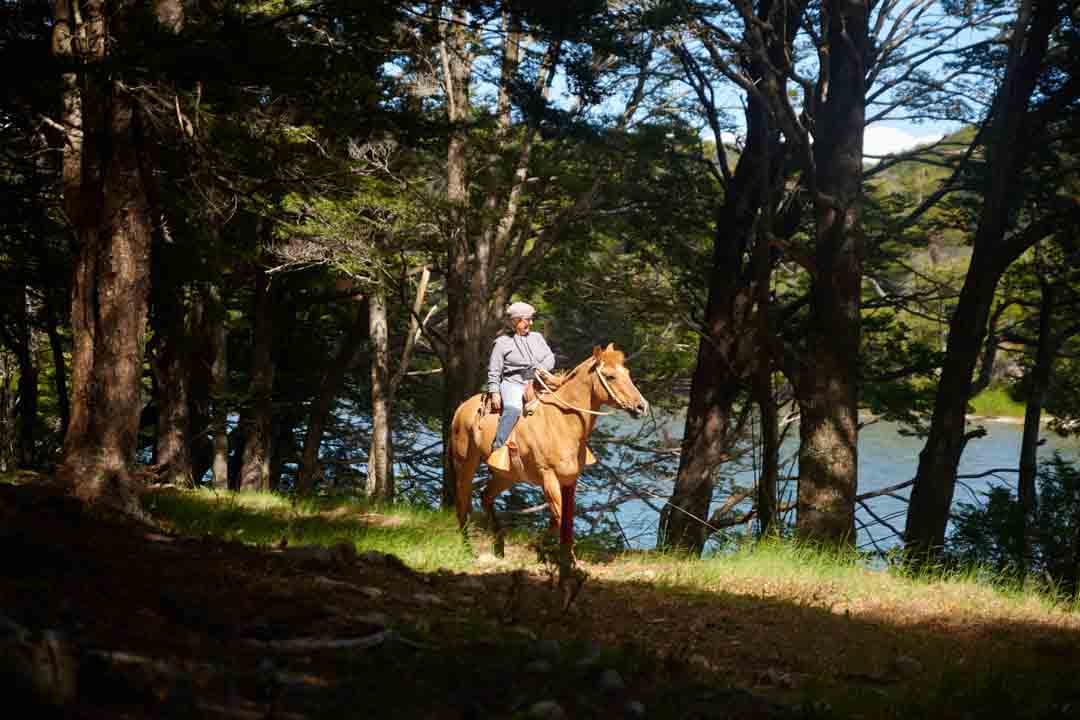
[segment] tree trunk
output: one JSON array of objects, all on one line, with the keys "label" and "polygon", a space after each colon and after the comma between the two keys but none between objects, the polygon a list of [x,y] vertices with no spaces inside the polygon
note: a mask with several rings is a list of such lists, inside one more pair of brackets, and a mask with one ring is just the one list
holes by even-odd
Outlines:
[{"label": "tree trunk", "polygon": [[371,352],[372,436],[368,459],[368,468],[366,492],[369,497],[384,501],[392,500],[394,493],[394,485],[392,465],[392,417],[386,297],[385,289],[380,287],[373,290],[369,305]]},{"label": "tree trunk", "polygon": [[756,372],[755,391],[756,401],[759,409],[761,436],[761,466],[758,480],[757,509],[759,537],[765,537],[777,531],[779,460],[780,445],[779,436],[778,407],[773,393],[772,378],[772,366],[768,363],[764,363]]},{"label": "tree trunk", "polygon": [[[458,406],[479,389],[487,342],[483,329],[489,326],[488,285],[486,253],[474,252],[470,238],[466,123],[470,114],[469,87],[473,57],[469,47],[467,13],[459,8],[445,29],[443,54],[450,134],[447,155],[447,200],[449,205],[447,298],[448,328],[443,370],[445,401],[442,432],[444,449],[448,447],[448,435],[452,417]],[[456,487],[449,465],[449,452],[443,452],[444,478],[442,490],[443,507],[454,507]]]},{"label": "tree trunk", "polygon": [[188,312],[182,288],[176,288],[161,298],[158,309],[159,339],[157,356],[154,361],[158,412],[155,463],[158,469],[158,478],[161,482],[190,488],[194,483],[191,455],[191,425],[189,389],[191,374],[190,348],[193,339],[188,329]]},{"label": "tree trunk", "polygon": [[29,314],[27,308],[26,286],[21,279],[16,279],[14,301],[14,336],[10,344],[12,351],[16,354],[19,370],[18,393],[19,400],[18,413],[17,457],[18,467],[31,468],[36,466],[35,430],[37,422],[38,406],[38,369],[34,361],[33,340]]},{"label": "tree trunk", "polygon": [[75,398],[59,476],[73,486],[76,496],[88,502],[104,502],[139,515],[129,468],[134,459],[141,405],[141,379],[150,277],[150,233],[149,210],[138,157],[138,122],[133,101],[127,90],[113,83],[108,111],[108,153],[104,164],[100,230],[84,224],[73,286],[72,324],[76,345],[73,354],[73,378]]},{"label": "tree trunk", "polygon": [[709,514],[716,471],[725,459],[734,439],[730,437],[732,408],[739,393],[750,360],[746,339],[753,336],[745,331],[748,319],[751,289],[740,277],[742,248],[752,233],[756,207],[747,207],[740,217],[731,217],[743,209],[739,194],[731,193],[725,211],[727,222],[721,222],[715,242],[713,267],[705,316],[706,328],[699,345],[696,367],[692,380],[679,466],[672,496],[660,515],[658,547],[701,554],[710,531],[704,523]]},{"label": "tree trunk", "polygon": [[141,515],[129,466],[134,461],[141,408],[141,382],[150,279],[151,225],[145,178],[140,164],[143,137],[132,93],[118,78],[119,65],[107,81],[99,71],[111,50],[126,47],[125,33],[138,25],[127,21],[128,6],[107,7],[104,0],[86,0],[78,28],[73,5],[63,0],[54,1],[53,54],[88,70],[82,75],[62,75],[62,123],[69,128],[63,150],[62,180],[65,208],[76,235],[78,251],[72,287],[72,330],[75,341],[72,352],[72,409],[58,475],[83,501],[110,504],[132,514]]},{"label": "tree trunk", "polygon": [[1042,128],[1027,121],[1029,103],[1042,67],[1050,35],[1058,21],[1058,8],[1051,2],[1024,3],[1016,23],[1005,76],[995,100],[987,150],[989,172],[969,269],[949,327],[947,353],[939,382],[929,434],[922,450],[909,504],[905,536],[906,550],[919,562],[937,556],[943,547],[955,488],[957,468],[966,440],[964,432],[966,408],[971,395],[974,370],[982,344],[997,284],[1004,270],[1037,239],[1006,238],[1011,212],[1023,199],[1022,173],[1033,139],[1041,135]]},{"label": "tree trunk", "polygon": [[54,369],[54,381],[57,398],[57,405],[60,418],[60,433],[62,437],[66,434],[70,419],[70,400],[68,392],[66,362],[64,352],[64,344],[60,332],[56,314],[50,292],[46,292],[45,305],[46,331],[49,339]]},{"label": "tree trunk", "polygon": [[314,489],[316,479],[321,475],[318,456],[326,422],[332,407],[339,394],[349,368],[355,364],[361,340],[368,331],[368,314],[366,297],[353,311],[354,315],[347,331],[343,333],[338,351],[323,374],[317,395],[311,405],[298,476],[297,491],[302,495],[310,494]]},{"label": "tree trunk", "polygon": [[270,489],[270,466],[272,447],[272,395],[274,379],[273,338],[274,292],[270,286],[270,278],[262,267],[256,270],[252,361],[251,372],[251,407],[247,417],[248,425],[244,434],[243,461],[240,473],[240,491],[265,491]]},{"label": "tree trunk", "polygon": [[235,492],[240,490],[241,482],[241,474],[244,456],[244,448],[246,444],[246,432],[251,424],[247,417],[250,412],[250,407],[242,410],[238,425],[229,435],[229,445],[232,449],[228,459],[227,476],[227,489]]},{"label": "tree trunk", "polygon": [[859,218],[861,197],[868,12],[867,0],[835,0],[828,4],[828,93],[817,124],[819,130],[813,149],[815,161],[815,245],[806,358],[797,388],[800,416],[799,477],[797,531],[801,537],[833,545],[854,543],[854,509],[857,486],[857,380],[859,351],[863,241]]},{"label": "tree trunk", "polygon": [[211,385],[211,417],[210,424],[212,440],[212,486],[217,489],[226,489],[228,485],[228,453],[229,447],[227,426],[228,404],[228,376],[227,353],[228,332],[227,325],[227,311],[222,296],[220,283],[214,282],[208,290],[209,307],[207,317],[210,324],[209,336],[212,360],[210,369]]},{"label": "tree trunk", "polygon": [[1039,325],[1035,362],[1030,375],[1020,455],[1018,490],[1018,500],[1023,510],[1024,521],[1020,540],[1024,559],[1028,557],[1030,545],[1030,524],[1033,520],[1038,503],[1036,488],[1037,462],[1037,451],[1041,426],[1041,415],[1047,389],[1049,385],[1058,344],[1050,326],[1054,308],[1055,288],[1051,283],[1041,280],[1042,299],[1040,304]]}]

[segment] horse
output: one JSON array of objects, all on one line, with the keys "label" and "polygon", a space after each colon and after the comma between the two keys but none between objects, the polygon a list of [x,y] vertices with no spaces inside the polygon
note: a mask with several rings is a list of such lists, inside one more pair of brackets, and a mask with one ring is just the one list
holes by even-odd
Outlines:
[{"label": "horse", "polygon": [[[577,479],[586,464],[586,441],[596,422],[601,406],[614,405],[638,419],[648,412],[649,404],[633,383],[623,353],[610,344],[606,348],[594,347],[592,355],[564,376],[556,389],[540,396],[532,414],[519,419],[512,435],[517,448],[517,459],[506,472],[492,468],[492,476],[483,493],[482,504],[498,539],[502,532],[493,510],[496,497],[515,483],[527,482],[542,488],[551,516],[551,532],[559,531],[560,545],[568,549],[573,543],[573,514]],[[464,533],[472,508],[472,480],[481,462],[488,457],[497,427],[498,414],[483,412],[482,395],[478,393],[462,403],[454,413],[450,433],[450,463],[456,487],[456,508],[460,528]]]}]

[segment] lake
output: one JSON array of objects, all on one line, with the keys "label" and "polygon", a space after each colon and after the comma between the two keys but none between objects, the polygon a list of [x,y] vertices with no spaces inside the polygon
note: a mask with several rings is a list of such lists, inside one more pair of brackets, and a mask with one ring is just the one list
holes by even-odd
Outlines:
[{"label": "lake", "polygon": [[[859,495],[909,480],[914,476],[924,441],[920,438],[901,435],[897,423],[877,422],[863,428],[859,437]],[[994,469],[1014,469],[1018,466],[1023,424],[1004,421],[980,421],[987,429],[987,436],[970,442],[961,460],[958,475],[975,475]],[[644,549],[655,547],[658,516],[643,500],[632,500],[620,507],[617,517],[632,547]],[[890,529],[876,522],[869,512],[860,506],[857,510],[857,546],[863,550],[885,550],[897,546],[898,540]],[[981,495],[994,485],[1015,486],[1017,475],[1014,471],[984,477],[959,480],[954,497],[954,508],[961,502],[980,504],[983,500]],[[903,531],[907,505],[900,499],[884,496],[868,500],[872,513],[898,530]],[[1040,461],[1047,460],[1058,450],[1065,458],[1080,459],[1080,439],[1062,438],[1044,429],[1045,443],[1037,450]],[[637,424],[624,415],[601,418],[598,428],[621,434],[637,429]],[[755,472],[752,468],[725,473],[736,485],[749,486],[753,484]],[[783,445],[782,458],[791,458],[798,448],[797,429],[793,428]],[[682,418],[674,416],[664,423],[668,432],[677,437],[682,433]],[[795,475],[797,468],[782,466],[781,475]],[[910,495],[910,487],[896,493],[905,498]],[[661,504],[659,499],[651,499],[654,505]],[[627,484],[633,487],[633,479],[627,478]],[[670,495],[670,483],[665,490]],[[723,496],[713,503],[723,502]]]}]

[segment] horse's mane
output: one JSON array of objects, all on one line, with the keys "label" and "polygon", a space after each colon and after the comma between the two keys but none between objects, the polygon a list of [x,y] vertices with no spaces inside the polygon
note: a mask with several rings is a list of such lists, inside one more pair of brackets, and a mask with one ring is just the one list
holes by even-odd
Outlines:
[{"label": "horse's mane", "polygon": [[[614,348],[613,344],[609,344],[606,349],[601,350],[600,361],[607,365],[619,366],[623,364],[625,360],[625,354],[621,351]],[[557,381],[556,386],[561,387],[565,382],[573,377],[581,370],[594,360],[594,356],[591,355],[570,370],[553,373]]]}]

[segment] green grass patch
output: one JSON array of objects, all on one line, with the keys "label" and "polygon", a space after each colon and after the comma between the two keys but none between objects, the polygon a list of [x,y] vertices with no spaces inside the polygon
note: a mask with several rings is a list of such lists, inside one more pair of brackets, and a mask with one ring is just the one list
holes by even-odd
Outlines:
[{"label": "green grass patch", "polygon": [[463,543],[455,521],[450,514],[407,505],[375,505],[348,498],[317,498],[299,501],[272,493],[223,493],[202,490],[189,492],[154,493],[145,500],[148,512],[172,525],[179,532],[190,535],[210,535],[259,546],[273,546],[284,540],[291,546],[319,545],[328,546],[343,542],[352,543],[360,552],[371,550],[394,554],[416,569],[426,571],[442,568],[461,570],[469,566],[472,559]]},{"label": "green grass patch", "polygon": [[1025,413],[1025,404],[1016,400],[1011,397],[1007,388],[998,386],[988,388],[979,393],[971,402],[974,414],[978,415],[1004,417],[1023,417]]}]

